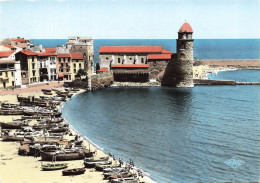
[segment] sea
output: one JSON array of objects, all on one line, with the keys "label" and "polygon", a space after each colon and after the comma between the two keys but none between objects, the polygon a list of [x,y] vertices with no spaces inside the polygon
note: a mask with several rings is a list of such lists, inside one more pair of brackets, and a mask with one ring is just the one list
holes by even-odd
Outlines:
[{"label": "sea", "polygon": [[[206,183],[217,182],[260,182],[260,85],[239,85],[237,86],[196,86],[192,88],[142,87],[113,87],[100,90],[84,92],[75,96],[65,104],[62,110],[63,116],[80,132],[100,147],[106,152],[110,151],[118,158],[122,158],[124,162],[134,161],[135,166],[148,173],[153,180],[160,183],[179,183],[202,182]],[[260,39],[225,39],[221,40],[209,39],[194,39],[194,57],[201,59],[260,59]],[[98,63],[98,52],[100,45],[160,45],[171,51],[176,52],[176,40],[171,39],[167,40],[94,40],[95,62]],[[214,73],[210,76],[214,79],[219,79],[260,82],[260,70],[239,70]],[[33,40],[33,42],[42,44],[46,47],[54,47],[58,44],[65,44],[65,40]]]}]

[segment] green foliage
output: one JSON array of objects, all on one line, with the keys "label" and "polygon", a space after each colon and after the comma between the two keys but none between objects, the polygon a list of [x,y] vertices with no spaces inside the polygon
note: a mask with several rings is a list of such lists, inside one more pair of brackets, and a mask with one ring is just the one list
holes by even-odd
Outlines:
[{"label": "green foliage", "polygon": [[82,76],[86,76],[87,74],[85,70],[83,69],[79,69],[77,73],[77,75]]}]

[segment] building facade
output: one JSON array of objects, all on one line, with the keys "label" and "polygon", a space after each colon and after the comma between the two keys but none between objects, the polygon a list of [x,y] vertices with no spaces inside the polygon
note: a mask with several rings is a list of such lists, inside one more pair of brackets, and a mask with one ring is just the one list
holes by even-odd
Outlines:
[{"label": "building facade", "polygon": [[72,36],[74,37],[69,37],[69,39],[67,43],[66,41],[66,46],[69,50],[70,53],[77,52],[78,52],[82,53],[84,62],[84,68],[86,69],[88,77],[89,76],[91,76],[93,74],[94,70],[93,62],[94,58],[93,38],[91,37],[84,37]]},{"label": "building facade", "polygon": [[[38,67],[39,69],[40,81],[54,81],[58,79],[57,74],[57,67],[56,63],[57,57],[56,51],[52,51],[52,49],[45,49],[45,52],[38,53]],[[56,50],[55,47],[54,49]]]},{"label": "building facade", "polygon": [[18,38],[11,39],[11,46],[19,47],[20,48],[24,49],[28,49],[33,45],[29,40],[22,38],[18,37]]},{"label": "building facade", "polygon": [[21,77],[20,62],[15,62],[15,60],[13,58],[14,52],[0,52],[0,90],[7,89],[21,88]]},{"label": "building facade", "polygon": [[163,74],[168,62],[172,59],[171,55],[174,53],[164,49],[160,46],[100,46],[100,66],[101,70],[105,68],[109,70],[113,70],[115,81],[122,81],[145,82],[149,80],[152,81],[157,81],[161,79],[158,76]]},{"label": "building facade", "polygon": [[22,86],[23,85],[25,85],[39,82],[39,74],[38,63],[37,59],[38,55],[36,52],[34,52],[27,50],[23,50],[15,54],[15,59],[16,61],[20,61],[21,69]]}]

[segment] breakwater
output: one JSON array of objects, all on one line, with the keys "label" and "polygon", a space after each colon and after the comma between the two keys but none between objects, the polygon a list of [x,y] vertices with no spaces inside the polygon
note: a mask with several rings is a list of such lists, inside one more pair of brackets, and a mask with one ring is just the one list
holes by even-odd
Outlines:
[{"label": "breakwater", "polygon": [[240,82],[229,80],[216,80],[200,79],[194,79],[193,81],[195,85],[260,85],[260,82]]},{"label": "breakwater", "polygon": [[260,59],[206,59],[208,60],[204,59],[206,60],[196,60],[194,64],[195,66],[200,65],[218,66],[229,67],[234,67],[238,68],[251,69],[260,68]]}]

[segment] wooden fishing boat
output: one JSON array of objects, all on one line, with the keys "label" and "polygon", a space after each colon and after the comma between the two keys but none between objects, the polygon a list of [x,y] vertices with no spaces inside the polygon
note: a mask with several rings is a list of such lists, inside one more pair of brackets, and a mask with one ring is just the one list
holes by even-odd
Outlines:
[{"label": "wooden fishing boat", "polygon": [[123,178],[137,177],[137,174],[129,173],[125,173],[127,174],[117,174],[111,175],[108,177],[106,178],[111,181],[112,179]]},{"label": "wooden fishing boat", "polygon": [[96,165],[95,169],[97,170],[95,171],[104,171],[104,169],[111,168],[117,168],[121,167],[118,165],[118,166],[104,165]]},{"label": "wooden fishing boat", "polygon": [[24,136],[9,135],[3,134],[2,135],[2,140],[5,141],[24,141],[25,140]]},{"label": "wooden fishing boat", "polygon": [[24,115],[24,110],[20,109],[0,109],[0,115]]},{"label": "wooden fishing boat", "polygon": [[21,123],[12,122],[8,123],[1,123],[0,121],[0,125],[2,129],[21,129],[21,128],[23,124]]},{"label": "wooden fishing boat", "polygon": [[66,163],[62,163],[64,164],[45,164],[41,166],[42,170],[45,171],[50,171],[63,169],[68,167],[68,164]]},{"label": "wooden fishing boat", "polygon": [[73,169],[67,169],[62,171],[63,176],[74,175],[84,174],[85,170],[85,168],[77,168]]},{"label": "wooden fishing boat", "polygon": [[91,152],[88,150],[80,150],[76,152],[67,152],[63,151],[57,152],[46,152],[42,151],[41,153],[41,157],[43,161],[54,161],[52,160],[61,161],[80,160],[83,159],[86,157],[91,157],[93,156],[93,152]]},{"label": "wooden fishing boat", "polygon": [[84,161],[84,164],[85,168],[93,168],[97,165],[111,165],[112,163],[112,161],[111,161],[105,160],[107,161],[94,161],[90,162],[92,161],[88,162]]},{"label": "wooden fishing boat", "polygon": [[138,183],[138,178],[136,177],[130,177],[126,178],[121,178],[113,179],[109,182],[114,183]]}]

